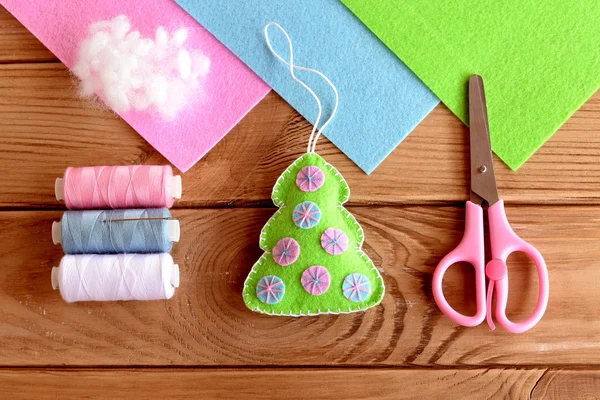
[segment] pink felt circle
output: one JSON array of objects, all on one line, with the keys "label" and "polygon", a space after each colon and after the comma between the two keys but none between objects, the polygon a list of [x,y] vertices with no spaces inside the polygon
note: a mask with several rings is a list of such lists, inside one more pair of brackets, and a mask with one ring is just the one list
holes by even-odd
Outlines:
[{"label": "pink felt circle", "polygon": [[347,250],[348,246],[348,237],[342,230],[334,228],[327,228],[321,237],[321,244],[323,248],[328,254],[333,255],[338,255],[342,253]]},{"label": "pink felt circle", "polygon": [[287,266],[293,263],[298,259],[300,252],[300,248],[298,242],[292,238],[284,238],[279,240],[275,246],[272,251],[273,258],[276,263],[282,266]]},{"label": "pink felt circle", "polygon": [[312,295],[319,296],[326,292],[329,288],[331,281],[331,277],[328,271],[325,267],[321,266],[312,266],[304,271],[301,277],[301,281],[302,285],[306,291]]},{"label": "pink felt circle", "polygon": [[323,171],[319,168],[315,166],[306,166],[299,171],[296,178],[296,184],[301,191],[306,192],[314,192],[318,190],[324,183],[325,177]]}]

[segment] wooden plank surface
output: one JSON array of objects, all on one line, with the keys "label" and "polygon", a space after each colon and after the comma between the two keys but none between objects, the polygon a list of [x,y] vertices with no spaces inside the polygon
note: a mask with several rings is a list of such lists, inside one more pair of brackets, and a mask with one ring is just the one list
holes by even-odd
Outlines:
[{"label": "wooden plank surface", "polygon": [[4,7],[0,6],[0,63],[31,62],[56,62],[57,58],[49,51],[22,25],[7,11]]},{"label": "wooden plank surface", "polygon": [[[58,211],[0,212],[0,259],[4,260],[0,273],[0,326],[4,340],[0,353],[0,365],[210,365],[360,365],[421,366],[600,365],[600,346],[596,340],[600,325],[597,287],[600,280],[600,215],[598,207],[507,207],[507,212],[516,233],[536,246],[545,255],[550,271],[551,299],[544,319],[532,331],[517,337],[500,329],[493,332],[484,324],[476,328],[460,328],[441,315],[432,298],[430,288],[431,274],[439,259],[459,242],[462,233],[463,209],[452,207],[361,207],[349,208],[365,229],[367,252],[382,272],[388,290],[381,306],[360,314],[297,318],[265,316],[248,311],[241,298],[242,284],[252,265],[262,253],[257,244],[260,229],[274,211],[254,208],[175,210],[182,227],[182,241],[174,247],[173,256],[181,266],[182,284],[171,301],[66,304],[50,286],[50,269],[60,261],[61,249],[50,242],[50,222],[61,217]],[[514,257],[510,266],[509,316],[517,320],[527,316],[533,309],[537,295],[535,270],[524,258]],[[459,309],[472,312],[472,269],[455,267],[447,280],[446,293],[452,305],[470,304]]]},{"label": "wooden plank surface", "polygon": [[[97,370],[81,369],[35,369],[25,371],[21,369],[0,369],[0,395],[14,400],[34,398],[40,400],[61,398],[110,399],[130,398],[153,399],[251,399],[255,400],[297,398],[308,399],[351,400],[447,399],[453,397],[463,399],[527,399],[531,393],[535,394],[539,385],[548,385],[548,390],[556,390],[552,382],[544,382],[545,370],[535,369],[410,370],[368,369],[204,369],[158,369],[142,370],[120,369]],[[597,381],[594,386],[588,385],[582,388],[581,395],[593,393],[589,389],[600,389]],[[586,372],[576,372],[569,377],[586,376]],[[565,372],[552,373],[561,379]],[[587,397],[569,397],[573,400]],[[543,397],[547,399],[561,397]]]},{"label": "wooden plank surface", "polygon": [[595,370],[581,371],[564,371],[550,370],[545,372],[531,392],[531,400],[566,399],[574,400],[581,399],[597,399],[600,394],[600,371]]},{"label": "wooden plank surface", "polygon": [[[440,104],[371,176],[367,176],[324,138],[317,150],[344,174],[352,190],[350,209],[366,230],[366,251],[383,272],[388,292],[381,306],[361,314],[293,319],[264,316],[247,311],[241,298],[242,283],[260,252],[257,241],[260,229],[274,211],[269,198],[274,180],[304,149],[311,126],[278,96],[272,92],[208,155],[184,175],[184,194],[174,213],[182,222],[182,240],[172,253],[182,269],[182,286],[171,301],[65,304],[50,285],[50,268],[58,263],[63,252],[50,241],[50,222],[59,218],[63,205],[53,200],[53,181],[70,165],[167,163],[164,158],[118,117],[98,105],[79,99],[70,73],[43,45],[0,6],[0,258],[0,397],[10,398],[250,398],[400,399],[405,398],[502,398],[563,399],[596,398],[600,392],[598,283],[600,279],[600,93],[596,93],[516,174],[495,158],[500,194],[507,202],[508,218],[518,234],[541,250],[549,264],[551,291],[549,309],[540,324],[527,334],[516,336],[486,327],[462,328],[450,323],[436,308],[430,291],[431,275],[439,259],[457,244],[463,231],[463,207],[454,207],[468,198],[468,129]],[[510,258],[509,317],[523,319],[534,308],[537,276],[525,257]],[[444,287],[451,303],[464,312],[472,311],[473,272],[467,266],[452,267]]]},{"label": "wooden plank surface", "polygon": [[[60,207],[53,197],[53,182],[69,166],[108,164],[161,163],[167,162],[124,122],[109,112],[77,98],[73,80],[63,64],[12,64],[0,66],[0,89],[4,95],[0,98],[0,147],[2,154],[0,165],[0,206],[5,208]],[[272,92],[203,159],[184,175],[184,195],[177,207],[220,206],[257,204],[270,205],[270,191],[279,174],[304,151],[311,126],[277,95]],[[373,174],[367,176],[336,148],[324,139],[318,146],[319,153],[337,167],[347,180],[352,191],[349,204],[451,204],[467,200],[468,129],[441,104],[408,137]],[[565,125],[518,173],[511,172],[497,157],[495,163],[500,194],[507,202],[525,204],[600,204],[600,94],[596,94]]]},{"label": "wooden plank surface", "polygon": [[0,369],[0,396],[14,400],[34,398],[40,400],[61,398],[112,399],[134,398],[153,399],[175,398],[180,399],[251,399],[255,400],[295,398],[341,400],[364,400],[439,399],[458,398],[466,400],[494,399],[571,400],[595,399],[600,391],[600,370],[554,370],[525,368],[517,369],[383,369],[379,368],[337,369],[226,369],[179,369],[175,368],[151,369],[44,369]]}]

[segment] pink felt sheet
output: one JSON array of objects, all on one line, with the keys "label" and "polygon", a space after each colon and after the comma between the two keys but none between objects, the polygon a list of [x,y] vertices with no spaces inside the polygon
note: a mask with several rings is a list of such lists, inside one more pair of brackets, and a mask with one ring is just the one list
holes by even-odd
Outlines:
[{"label": "pink felt sheet", "polygon": [[175,166],[183,172],[189,169],[221,139],[269,92],[270,88],[232,53],[172,0],[0,0],[1,4],[12,14],[70,69],[75,64],[79,42],[87,36],[89,25],[95,21],[111,19],[120,14],[126,14],[132,23],[132,30],[139,30],[143,36],[149,36],[153,38],[157,27],[163,25],[170,34],[180,27],[188,27],[189,35],[185,45],[189,49],[198,49],[211,59],[210,72],[202,85],[203,89],[196,100],[171,120],[166,120],[157,113],[134,111],[121,114],[122,118]]}]

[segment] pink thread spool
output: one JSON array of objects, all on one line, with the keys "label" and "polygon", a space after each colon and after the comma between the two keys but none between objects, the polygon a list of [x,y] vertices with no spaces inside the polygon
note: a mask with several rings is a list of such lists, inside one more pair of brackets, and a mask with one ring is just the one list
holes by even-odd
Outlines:
[{"label": "pink thread spool", "polygon": [[181,198],[182,190],[181,176],[174,176],[171,166],[135,165],[129,166],[101,166],[76,168],[68,167],[63,178],[57,178],[55,184],[55,193],[57,200],[64,200],[68,209],[145,208],[154,208],[171,207],[176,199]]}]

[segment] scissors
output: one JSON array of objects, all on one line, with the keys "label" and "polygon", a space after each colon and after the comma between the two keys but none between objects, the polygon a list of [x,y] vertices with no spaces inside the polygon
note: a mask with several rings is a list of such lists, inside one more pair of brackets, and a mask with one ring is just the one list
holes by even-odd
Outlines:
[{"label": "scissors", "polygon": [[[481,324],[486,317],[489,326],[493,331],[495,327],[492,317],[492,301],[495,291],[496,297],[495,318],[500,326],[512,333],[521,333],[530,329],[540,321],[547,307],[549,292],[549,283],[546,263],[538,250],[515,234],[507,221],[503,200],[499,199],[496,184],[491,149],[485,96],[482,76],[472,75],[469,80],[469,103],[471,182],[470,200],[466,203],[465,226],[463,238],[457,247],[445,256],[436,267],[432,281],[434,298],[441,311],[451,320],[459,325],[472,327]],[[511,322],[506,315],[509,282],[506,261],[509,255],[514,252],[524,252],[535,262],[539,280],[537,305],[532,315],[523,322]],[[442,283],[444,275],[450,266],[459,262],[468,262],[475,268],[476,312],[473,316],[462,315],[449,305],[442,290]],[[485,264],[484,224],[482,204],[488,203],[488,216],[491,253],[491,261]],[[489,281],[486,295],[485,282],[487,277]]]}]

